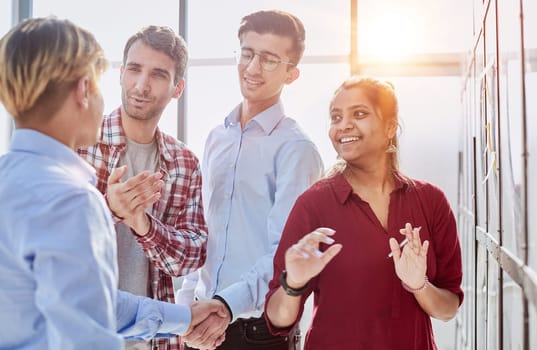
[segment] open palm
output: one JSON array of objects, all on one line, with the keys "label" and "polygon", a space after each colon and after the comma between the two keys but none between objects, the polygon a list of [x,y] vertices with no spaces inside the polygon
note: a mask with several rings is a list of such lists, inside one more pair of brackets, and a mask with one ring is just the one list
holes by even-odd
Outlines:
[{"label": "open palm", "polygon": [[401,280],[405,284],[412,288],[420,288],[424,283],[427,267],[427,253],[429,245],[429,241],[424,241],[422,245],[419,233],[420,228],[414,228],[409,224],[407,223],[404,229],[401,229],[401,233],[407,237],[408,242],[401,251],[398,243],[394,238],[390,239],[390,247],[393,254],[395,270],[397,275]]}]

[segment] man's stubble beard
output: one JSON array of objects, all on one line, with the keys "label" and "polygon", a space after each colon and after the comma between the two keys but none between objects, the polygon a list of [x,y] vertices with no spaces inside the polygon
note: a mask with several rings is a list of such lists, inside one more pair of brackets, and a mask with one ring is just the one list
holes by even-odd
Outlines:
[{"label": "man's stubble beard", "polygon": [[156,108],[154,107],[149,109],[146,113],[139,111],[138,111],[134,108],[129,106],[128,101],[128,97],[125,96],[127,95],[123,95],[122,98],[122,105],[124,110],[128,116],[129,117],[133,119],[145,121],[157,118],[162,114],[163,110],[155,110]]}]

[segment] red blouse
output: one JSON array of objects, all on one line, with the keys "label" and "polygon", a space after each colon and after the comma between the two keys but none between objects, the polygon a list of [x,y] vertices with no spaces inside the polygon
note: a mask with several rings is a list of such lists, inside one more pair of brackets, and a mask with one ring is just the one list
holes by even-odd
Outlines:
[{"label": "red blouse", "polygon": [[[334,240],[343,245],[343,249],[325,268],[321,273],[310,281],[308,290],[302,297],[302,304],[297,323],[302,315],[305,300],[314,292],[314,307],[311,323],[305,338],[304,350],[327,349],[376,349],[436,349],[430,318],[421,308],[412,294],[404,290],[394,268],[393,259],[386,258],[390,252],[388,240],[394,236],[399,242],[405,237],[398,232],[408,221],[414,227],[421,226],[420,238],[430,241],[427,260],[427,275],[431,284],[451,291],[459,296],[459,304],[463,299],[463,293],[460,287],[462,276],[461,253],[455,219],[448,202],[441,190],[430,184],[415,180],[410,185],[396,178],[396,187],[390,197],[388,220],[388,231],[386,232],[367,202],[360,199],[343,176],[339,174],[333,177],[319,181],[298,198],[290,214],[274,259],[274,276],[269,285],[268,299],[279,287],[278,277],[284,268],[284,255],[286,250],[304,235],[319,227],[328,227],[336,230]],[[275,328],[268,322],[273,334],[287,334],[290,328],[282,329]],[[321,243],[321,251],[327,248]]]}]

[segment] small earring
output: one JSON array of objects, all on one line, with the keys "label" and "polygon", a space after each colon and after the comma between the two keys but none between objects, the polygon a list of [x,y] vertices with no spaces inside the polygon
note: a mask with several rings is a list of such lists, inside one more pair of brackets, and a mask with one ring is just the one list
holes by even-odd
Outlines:
[{"label": "small earring", "polygon": [[393,139],[390,139],[390,143],[387,148],[386,151],[386,153],[395,153],[397,152],[397,148],[393,143]]}]

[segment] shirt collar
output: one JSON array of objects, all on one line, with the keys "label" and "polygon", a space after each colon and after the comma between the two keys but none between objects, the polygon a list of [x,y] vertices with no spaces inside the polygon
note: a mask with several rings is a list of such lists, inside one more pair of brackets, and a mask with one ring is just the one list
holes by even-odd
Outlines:
[{"label": "shirt collar", "polygon": [[[101,133],[102,131],[102,143],[112,145],[123,148],[126,147],[126,137],[121,120],[121,107],[119,107],[104,118]],[[156,133],[156,140],[159,154],[167,161],[172,162],[174,158],[166,144],[164,135],[157,126]]]},{"label": "shirt collar", "polygon": [[[353,193],[352,188],[341,172],[334,175],[333,187],[336,197],[341,204],[344,204]],[[408,186],[408,181],[398,172],[394,172],[394,189],[392,192],[403,190]]]},{"label": "shirt collar", "polygon": [[[251,123],[256,123],[263,131],[267,135],[271,134],[272,132],[283,118],[284,118],[285,114],[282,102],[279,99],[278,102],[263,111],[255,116],[249,121],[247,125]],[[224,124],[226,128],[236,125],[240,123],[240,113],[242,105],[241,103],[233,109],[233,111],[224,119]]]},{"label": "shirt collar", "polygon": [[90,183],[96,185],[96,173],[94,168],[87,163],[68,147],[57,140],[47,135],[35,130],[29,129],[15,129],[9,150],[15,152],[24,152],[38,155],[52,159],[68,172],[75,178],[81,181]]}]

